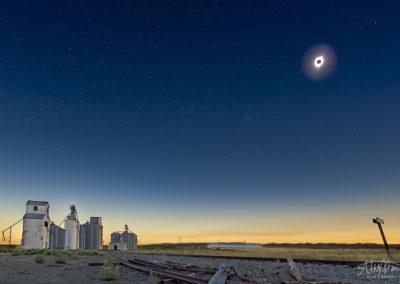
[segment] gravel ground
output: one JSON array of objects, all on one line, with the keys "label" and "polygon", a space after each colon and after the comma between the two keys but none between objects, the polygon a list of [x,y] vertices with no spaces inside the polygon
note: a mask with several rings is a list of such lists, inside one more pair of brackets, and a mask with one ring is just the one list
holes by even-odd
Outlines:
[{"label": "gravel ground", "polygon": [[[27,255],[13,256],[9,254],[0,254],[0,283],[105,283],[99,279],[100,266],[89,266],[88,263],[93,262],[104,262],[104,256],[82,256],[78,258],[69,257],[67,264],[55,264],[55,256],[47,255],[44,263],[40,264],[35,263],[34,255]],[[219,259],[203,257],[194,257],[136,254],[117,252],[115,255],[124,259],[132,259],[136,257],[143,260],[164,262],[171,261],[189,264],[193,264],[202,267],[209,266],[217,268],[223,263],[234,266],[235,271],[242,277],[234,276],[228,281],[228,284],[247,283],[282,283],[282,281],[295,281],[288,273],[288,267],[286,263],[281,263],[277,264],[273,262],[263,261],[251,261],[232,259],[227,258],[223,259]],[[400,270],[393,272],[382,273],[380,278],[369,277],[366,273],[357,268],[353,268],[346,266],[340,266],[313,264],[305,264],[297,263],[298,267],[303,278],[308,281],[319,281],[349,283],[400,283]],[[119,279],[110,283],[149,283],[149,277],[147,274],[121,266]],[[210,279],[211,275],[201,275],[195,276]],[[245,281],[242,279],[249,279],[253,281]]]},{"label": "gravel ground", "polygon": [[[123,258],[127,259],[135,257],[150,261],[156,260],[161,262],[172,261],[197,265],[201,267],[207,263],[216,269],[223,263],[233,266],[238,273],[255,281],[252,283],[280,283],[283,281],[295,281],[289,274],[287,263],[283,263],[277,264],[273,262],[263,261],[253,261],[230,259],[220,259],[201,257],[202,258],[194,257],[170,256],[157,255],[135,254],[117,253]],[[310,281],[318,281],[352,283],[400,283],[400,269],[394,272],[381,273],[380,278],[369,277],[366,273],[358,268],[352,268],[348,266],[339,265],[313,264],[308,264],[296,263],[304,280]],[[227,283],[249,283],[241,280],[235,277]]]},{"label": "gravel ground", "polygon": [[[55,264],[55,256],[45,255],[45,263],[39,264],[35,263],[34,255],[28,255],[12,256],[8,254],[0,254],[0,283],[72,283],[76,284],[85,283],[107,283],[99,279],[100,266],[89,266],[88,262],[104,262],[104,256],[82,256],[77,259],[69,257],[67,264]],[[120,278],[116,281],[110,283],[149,283],[149,276],[144,273],[124,267],[120,267]]]}]

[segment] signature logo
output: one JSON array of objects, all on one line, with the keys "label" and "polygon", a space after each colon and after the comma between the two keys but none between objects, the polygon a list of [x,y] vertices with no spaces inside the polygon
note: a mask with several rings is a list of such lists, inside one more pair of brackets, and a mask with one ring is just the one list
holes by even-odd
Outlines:
[{"label": "signature logo", "polygon": [[374,279],[385,279],[394,278],[396,273],[396,272],[400,272],[400,264],[392,262],[388,260],[376,261],[370,260],[372,261],[365,261],[365,263],[361,264],[357,267],[360,271],[357,276],[366,275],[368,279],[369,278]]}]

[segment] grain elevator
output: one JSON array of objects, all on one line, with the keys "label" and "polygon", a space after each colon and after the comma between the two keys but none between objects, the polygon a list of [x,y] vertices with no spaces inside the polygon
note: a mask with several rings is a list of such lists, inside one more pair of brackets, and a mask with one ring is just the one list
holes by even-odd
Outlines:
[{"label": "grain elevator", "polygon": [[65,246],[64,248],[68,250],[75,250],[79,249],[79,238],[80,226],[78,218],[77,211],[75,207],[75,205],[71,205],[70,208],[70,214],[66,217],[65,224]]}]

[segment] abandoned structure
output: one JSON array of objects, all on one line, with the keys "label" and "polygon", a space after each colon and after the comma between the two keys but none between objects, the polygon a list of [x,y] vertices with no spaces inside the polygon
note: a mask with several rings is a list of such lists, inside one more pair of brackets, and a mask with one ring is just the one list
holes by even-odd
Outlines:
[{"label": "abandoned structure", "polygon": [[71,205],[70,208],[70,214],[66,217],[65,224],[65,233],[66,231],[65,240],[65,246],[64,248],[68,250],[75,250],[79,249],[79,238],[80,226],[78,218],[77,211],[75,207],[75,205]]},{"label": "abandoned structure", "polygon": [[62,228],[56,225],[52,222],[50,226],[50,231],[49,248],[52,249],[64,249],[65,243],[65,229]]},{"label": "abandoned structure", "polygon": [[103,241],[103,233],[102,218],[100,217],[90,217],[90,222],[86,222],[86,223],[80,226],[80,230],[79,247],[80,249],[93,250],[102,249]]},{"label": "abandoned structure", "polygon": [[[26,213],[23,218],[15,224],[23,220],[23,231],[21,245],[22,249],[43,249],[41,248],[76,250],[78,249],[95,250],[102,249],[103,241],[103,229],[101,217],[90,217],[90,221],[80,226],[75,205],[70,205],[70,212],[60,225],[58,226],[50,221],[49,212],[49,203],[46,201],[38,201],[28,200],[26,204]],[[123,240],[129,240],[123,242],[132,243],[132,237],[124,235]],[[65,220],[65,229],[60,226]]]},{"label": "abandoned structure", "polygon": [[111,241],[109,245],[109,249],[112,250],[133,250],[137,249],[137,235],[130,231],[127,225],[125,225],[125,231],[121,232],[115,232],[111,234]]},{"label": "abandoned structure", "polygon": [[21,245],[23,249],[38,248],[36,249],[48,248],[49,246],[50,229],[49,206],[48,202],[44,201],[36,201],[28,200],[26,204],[26,213],[23,218],[23,229],[22,240]]}]

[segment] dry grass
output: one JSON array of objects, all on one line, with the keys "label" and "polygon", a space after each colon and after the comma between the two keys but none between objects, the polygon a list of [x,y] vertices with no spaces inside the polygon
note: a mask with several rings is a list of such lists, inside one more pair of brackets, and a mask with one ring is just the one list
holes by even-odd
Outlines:
[{"label": "dry grass", "polygon": [[67,262],[68,261],[66,256],[62,255],[57,255],[55,259],[55,263],[60,264],[66,264]]},{"label": "dry grass", "polygon": [[45,256],[40,254],[34,256],[36,257],[34,258],[36,263],[44,263],[45,261]]},{"label": "dry grass", "polygon": [[109,254],[107,254],[106,253],[103,267],[100,268],[100,280],[106,281],[117,280],[119,277],[119,266],[114,266],[114,258]]},{"label": "dry grass", "polygon": [[2,256],[0,259],[0,266],[7,266],[9,263],[9,258],[6,256]]},{"label": "dry grass", "polygon": [[[321,248],[286,248],[274,247],[272,248],[245,248],[225,249],[221,248],[217,249],[207,248],[195,248],[173,249],[140,249],[133,251],[136,253],[173,254],[193,255],[212,256],[230,256],[253,257],[280,258],[285,258],[289,257],[301,259],[339,260],[359,261],[388,259],[385,249],[351,248],[331,248],[327,249]],[[393,257],[392,261],[400,262],[400,250],[392,249],[391,252]]]},{"label": "dry grass", "polygon": [[152,271],[151,270],[149,277],[149,283],[152,284],[156,284],[160,283],[160,279],[157,276],[156,272]]}]

